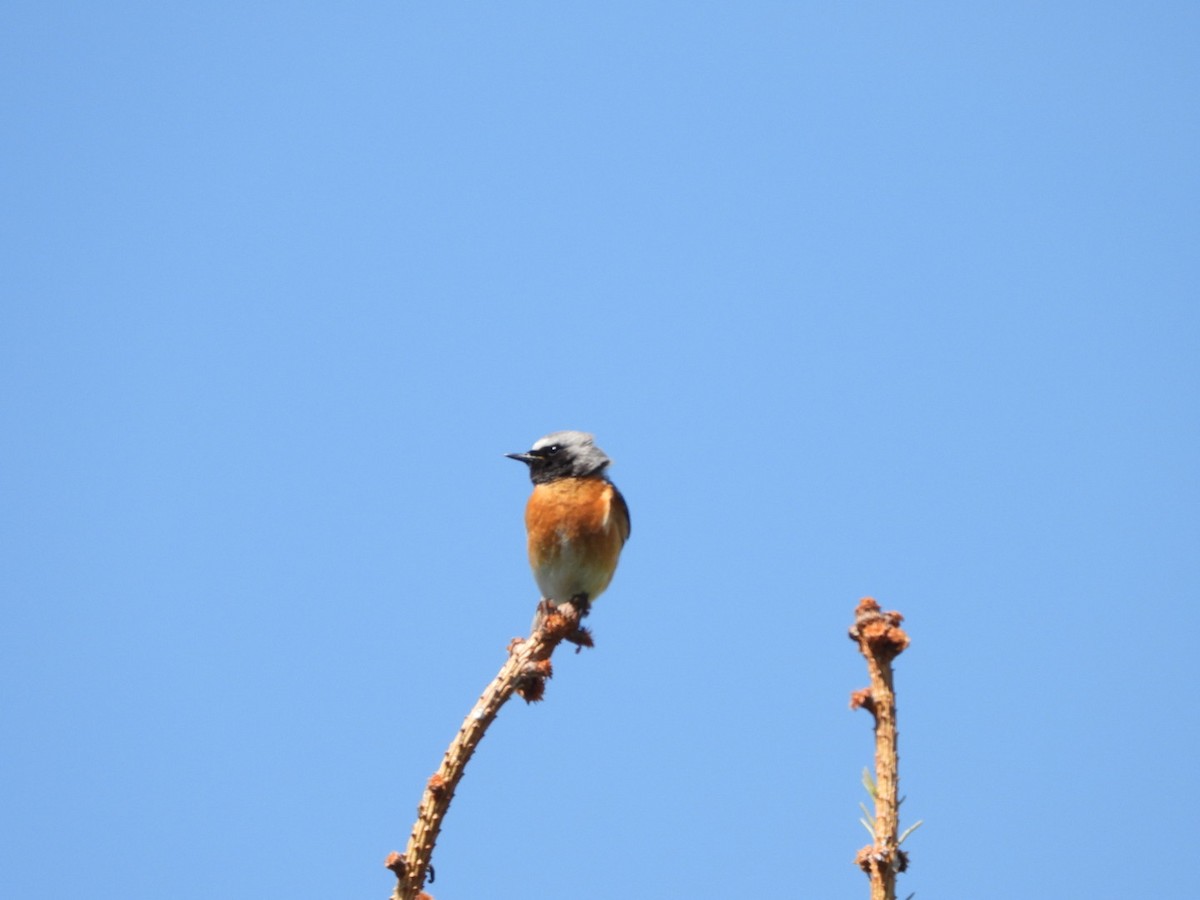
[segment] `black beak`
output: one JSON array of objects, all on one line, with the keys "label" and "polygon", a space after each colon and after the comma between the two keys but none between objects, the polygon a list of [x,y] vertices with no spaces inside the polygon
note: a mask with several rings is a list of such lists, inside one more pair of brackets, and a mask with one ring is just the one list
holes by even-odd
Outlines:
[{"label": "black beak", "polygon": [[530,464],[538,458],[530,453],[510,453],[504,455],[508,458],[523,462],[527,464]]}]

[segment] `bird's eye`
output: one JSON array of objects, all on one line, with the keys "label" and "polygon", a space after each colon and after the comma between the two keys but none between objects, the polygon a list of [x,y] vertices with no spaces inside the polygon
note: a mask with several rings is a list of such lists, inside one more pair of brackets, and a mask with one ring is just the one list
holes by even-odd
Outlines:
[{"label": "bird's eye", "polygon": [[558,453],[561,448],[561,446],[557,444],[553,444],[546,448],[545,452],[548,456],[552,456]]}]

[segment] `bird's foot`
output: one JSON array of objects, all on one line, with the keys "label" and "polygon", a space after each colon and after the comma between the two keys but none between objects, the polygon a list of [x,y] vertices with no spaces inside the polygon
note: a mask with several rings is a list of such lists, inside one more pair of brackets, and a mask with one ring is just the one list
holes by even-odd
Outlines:
[{"label": "bird's foot", "polygon": [[581,593],[572,596],[570,602],[579,613],[581,619],[589,615],[591,608],[591,602],[587,593]]}]

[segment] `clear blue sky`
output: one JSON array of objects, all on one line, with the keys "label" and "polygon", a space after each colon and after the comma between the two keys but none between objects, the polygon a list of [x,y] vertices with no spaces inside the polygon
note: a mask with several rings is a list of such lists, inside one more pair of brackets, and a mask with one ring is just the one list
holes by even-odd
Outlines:
[{"label": "clear blue sky", "polygon": [[863,898],[860,770],[871,761],[870,718],[846,707],[867,673],[844,633],[863,594],[905,613],[914,646],[898,663],[904,819],[923,819],[900,890],[924,898],[1194,897],[1198,828],[1189,787],[1199,733],[1193,708],[1200,441],[1200,7],[1193,3],[38,3],[17,1],[0,10],[0,574],[1,632],[0,893],[12,898],[382,898],[392,889],[383,856],[404,846],[422,784],[538,599],[522,553],[526,472],[503,456],[560,427],[595,431],[633,511],[634,531],[617,578],[592,615],[598,649],[560,658],[545,704],[507,707],[469,768],[436,855],[436,898]]}]

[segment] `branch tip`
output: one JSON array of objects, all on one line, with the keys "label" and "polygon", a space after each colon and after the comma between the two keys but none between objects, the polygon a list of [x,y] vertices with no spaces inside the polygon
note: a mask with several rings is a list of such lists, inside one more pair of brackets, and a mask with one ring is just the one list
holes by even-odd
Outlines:
[{"label": "branch tip", "polygon": [[888,661],[892,660],[906,649],[911,641],[900,625],[904,618],[899,612],[893,611],[884,612],[873,598],[868,597],[862,599],[856,608],[854,625],[849,629],[849,638],[859,644],[862,653]]}]

